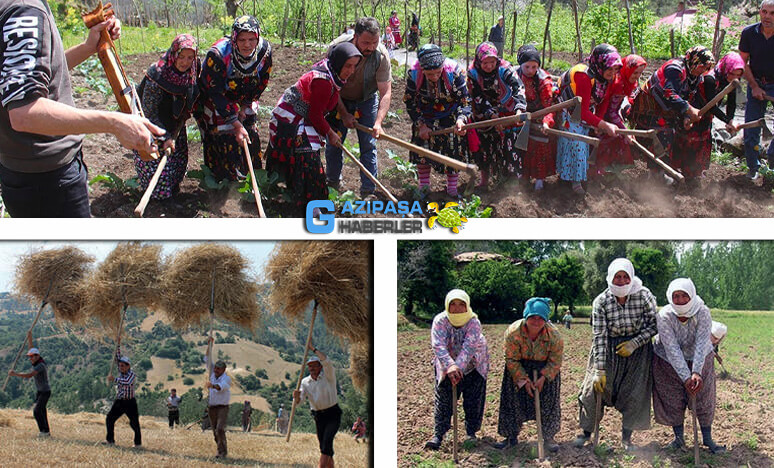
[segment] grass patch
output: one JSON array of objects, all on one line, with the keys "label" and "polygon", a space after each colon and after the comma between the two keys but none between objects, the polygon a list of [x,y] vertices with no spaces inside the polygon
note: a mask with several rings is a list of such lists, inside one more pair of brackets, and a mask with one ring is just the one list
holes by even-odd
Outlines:
[{"label": "grass patch", "polygon": [[[196,38],[196,28],[177,28],[157,27],[153,25],[142,28],[122,25],[121,39],[116,42],[116,46],[121,56],[155,52],[161,53],[167,50],[178,33],[189,32]],[[199,27],[199,53],[203,56],[206,51],[215,41],[224,36],[226,30],[213,27]],[[87,31],[85,27],[75,27],[60,31],[65,49],[82,43],[87,38]]]}]

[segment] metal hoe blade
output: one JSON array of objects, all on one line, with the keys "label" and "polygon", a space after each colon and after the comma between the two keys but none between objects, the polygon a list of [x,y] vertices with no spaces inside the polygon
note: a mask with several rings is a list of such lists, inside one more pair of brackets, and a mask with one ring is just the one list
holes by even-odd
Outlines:
[{"label": "metal hoe blade", "polygon": [[527,120],[522,127],[517,138],[516,143],[516,148],[523,151],[526,151],[528,147],[530,129],[531,127],[531,121]]}]

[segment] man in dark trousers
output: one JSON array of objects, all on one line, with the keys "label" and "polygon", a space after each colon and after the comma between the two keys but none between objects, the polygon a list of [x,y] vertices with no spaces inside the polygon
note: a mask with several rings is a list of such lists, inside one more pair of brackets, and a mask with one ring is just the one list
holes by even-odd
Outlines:
[{"label": "man in dark trousers", "polygon": [[177,396],[176,389],[172,388],[170,395],[167,399],[168,415],[169,425],[170,429],[174,429],[174,424],[180,425],[179,416],[179,406],[181,401],[181,397]]},{"label": "man in dark trousers", "polygon": [[108,381],[116,384],[116,398],[106,418],[106,422],[107,432],[105,444],[110,445],[115,445],[114,430],[115,423],[124,413],[129,420],[130,426],[134,432],[134,448],[140,448],[142,443],[138,408],[134,393],[135,393],[136,375],[131,369],[131,362],[128,357],[121,355],[119,346],[116,352],[116,359],[119,372],[119,376],[115,378],[112,374],[108,376]]},{"label": "man in dark trousers", "polygon": [[74,107],[69,71],[96,52],[100,33],[107,29],[115,40],[120,36],[120,23],[114,17],[91,28],[85,41],[65,51],[47,0],[0,0],[0,124],[0,188],[4,204],[12,217],[90,217],[86,168],[82,151],[83,133],[113,133],[126,148],[147,152],[157,151],[153,137],[162,135],[165,131],[139,116],[106,111],[78,109]]},{"label": "man in dark trousers", "polygon": [[[745,111],[745,122],[751,122],[763,117],[769,100],[774,97],[774,0],[763,0],[759,6],[760,22],[746,27],[741,33],[739,45],[739,54],[746,63],[744,75],[748,83],[747,100]],[[744,147],[748,170],[747,177],[755,181],[758,177],[761,127],[744,129]],[[767,151],[767,157],[771,168],[774,155],[774,144],[770,144]]]},{"label": "man in dark trousers", "polygon": [[494,44],[497,50],[498,57],[502,58],[504,51],[504,19],[502,15],[498,19],[496,24],[492,26],[489,33],[488,40]]},{"label": "man in dark trousers", "polygon": [[28,331],[27,340],[29,350],[27,354],[30,360],[32,367],[32,371],[28,373],[20,373],[13,371],[9,371],[9,375],[24,378],[34,378],[37,391],[33,411],[33,415],[37,423],[39,430],[39,437],[50,437],[50,432],[49,423],[48,423],[46,406],[51,394],[48,378],[47,367],[37,348],[33,347],[32,334]]}]

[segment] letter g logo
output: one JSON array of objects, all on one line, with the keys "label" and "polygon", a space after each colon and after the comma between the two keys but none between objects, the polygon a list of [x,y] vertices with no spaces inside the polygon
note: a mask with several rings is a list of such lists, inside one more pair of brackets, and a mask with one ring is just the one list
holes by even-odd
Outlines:
[{"label": "letter g logo", "polygon": [[[333,232],[334,228],[335,212],[335,206],[333,202],[329,200],[313,200],[307,204],[305,221],[307,232],[315,234],[325,234]],[[323,224],[316,224],[313,216],[315,208],[319,208],[321,212],[320,211],[319,219]],[[323,210],[330,212],[325,214]]]}]

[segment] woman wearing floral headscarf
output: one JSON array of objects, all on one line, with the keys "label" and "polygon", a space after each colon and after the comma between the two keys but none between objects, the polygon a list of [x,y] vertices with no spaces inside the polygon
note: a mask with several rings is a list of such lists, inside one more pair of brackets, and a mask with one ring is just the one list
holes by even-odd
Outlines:
[{"label": "woman wearing floral headscarf", "polygon": [[[501,443],[496,444],[496,448],[505,448],[517,445],[523,422],[536,419],[534,399],[535,390],[539,391],[543,438],[545,448],[551,452],[557,451],[559,447],[554,440],[555,434],[559,431],[561,422],[560,378],[563,350],[563,340],[557,328],[547,320],[550,312],[550,298],[533,297],[526,302],[523,314],[523,318],[511,324],[505,333],[505,369],[501,390],[498,424],[498,433],[507,439]],[[539,377],[533,381],[535,370]]]},{"label": "woman wearing floral headscarf", "polygon": [[[675,134],[684,132],[687,126],[699,120],[698,109],[692,105],[701,80],[701,76],[712,68],[714,59],[710,51],[703,47],[695,47],[688,50],[683,58],[672,59],[664,63],[643,86],[633,103],[630,120],[637,129],[659,129],[657,135],[668,157],[667,163],[671,164]],[[658,171],[658,166],[647,160],[652,171]],[[651,141],[644,141],[645,146],[653,149]],[[672,179],[665,176],[666,183],[673,183]]]},{"label": "woman wearing floral headscarf", "polygon": [[580,408],[580,425],[583,432],[574,442],[575,447],[582,447],[589,439],[594,428],[595,419],[601,419],[603,414],[596,415],[596,393],[600,394],[603,412],[605,406],[613,407],[622,414],[622,445],[626,451],[633,448],[631,437],[633,430],[644,430],[650,428],[650,420],[652,377],[651,370],[652,353],[651,338],[657,333],[656,322],[657,305],[655,297],[635,274],[632,262],[625,258],[617,258],[609,265],[606,278],[608,286],[592,303],[592,322],[593,344],[579,398]]},{"label": "woman wearing floral headscarf", "polygon": [[701,429],[704,444],[713,453],[725,453],[725,447],[717,445],[712,438],[711,431],[716,401],[716,395],[713,346],[711,340],[712,321],[709,309],[697,294],[694,283],[689,278],[678,278],[670,283],[667,292],[668,305],[662,308],[657,316],[658,334],[654,341],[653,376],[653,400],[656,423],[672,426],[674,439],[668,448],[675,449],[685,448],[684,433],[684,417],[690,398],[694,396],[696,403],[696,413]]},{"label": "woman wearing floral headscarf", "polygon": [[[715,87],[716,92],[722,91],[731,82],[735,79],[740,79],[743,75],[745,63],[737,52],[730,52],[722,57],[713,70],[704,77],[705,85],[708,89],[711,85],[711,81],[715,82]],[[726,103],[725,118],[716,113],[714,114],[726,123],[732,122],[737,107],[736,92],[732,92],[726,96]]]},{"label": "woman wearing floral headscarf", "polygon": [[[167,131],[161,138],[160,152],[170,148],[172,152],[151,195],[155,199],[163,199],[171,197],[179,189],[179,185],[185,176],[188,162],[188,151],[187,136],[184,127],[186,121],[191,115],[193,107],[198,95],[198,87],[196,83],[200,66],[197,56],[197,42],[190,34],[180,34],[173,41],[170,47],[157,63],[150,65],[138,89],[144,114],[151,122]],[[134,153],[135,166],[142,191],[146,189],[159,164],[159,160],[143,161],[137,152]]]},{"label": "woman wearing floral headscarf", "polygon": [[[646,66],[646,62],[642,57],[632,54],[622,60],[623,65],[620,72],[608,89],[609,97],[605,104],[597,109],[595,114],[620,129],[626,129],[622,113],[626,114],[630,109],[630,100],[634,98],[635,93],[639,86],[639,79]],[[622,135],[617,135],[613,137],[601,136],[596,156],[596,161],[591,173],[602,175],[609,166],[616,166],[615,170],[620,170],[624,166],[633,166],[633,159],[629,144],[629,137]]]},{"label": "woman wearing floral headscarf", "polygon": [[[542,190],[544,179],[555,173],[555,142],[542,132],[543,128],[551,128],[555,125],[554,114],[547,114],[538,121],[532,122],[533,126],[529,136],[527,151],[522,154],[523,177],[527,180],[535,179],[534,190]],[[524,45],[518,49],[517,58],[519,65],[517,69],[518,75],[523,84],[527,105],[526,112],[535,112],[553,104],[555,86],[550,76],[547,72],[540,67],[540,54],[534,45]]]},{"label": "woman wearing floral headscarf", "polygon": [[[471,112],[469,95],[464,72],[457,62],[447,58],[436,44],[428,44],[421,47],[417,54],[418,59],[408,74],[403,100],[412,121],[412,143],[461,161],[467,161],[467,141],[463,127],[468,121]],[[440,172],[445,172],[447,181],[446,191],[450,197],[457,198],[458,172],[450,168],[412,152],[409,159],[417,165],[420,191],[429,190],[431,166]],[[456,127],[454,134],[430,136],[430,132],[452,126]]]},{"label": "woman wearing floral headscarf", "polygon": [[445,301],[445,311],[435,316],[431,330],[431,342],[434,355],[433,364],[435,372],[435,400],[434,416],[435,420],[434,435],[425,445],[427,449],[438,450],[445,434],[449,430],[454,404],[452,396],[452,385],[456,386],[458,396],[462,396],[467,440],[476,442],[476,433],[480,429],[484,411],[487,375],[489,368],[489,358],[486,338],[482,334],[481,323],[470,307],[470,298],[464,290],[454,289],[447,294]]},{"label": "woman wearing floral headscarf", "polygon": [[[588,59],[588,65],[579,63],[561,76],[560,101],[567,101],[577,96],[581,97],[581,118],[588,125],[596,128],[599,133],[612,137],[616,135],[616,127],[594,114],[595,108],[604,107],[609,96],[607,90],[622,67],[621,58],[615,47],[607,44],[600,44],[594,48]],[[587,180],[588,158],[590,153],[589,144],[559,136],[557,144],[557,172],[562,180],[569,181],[574,192],[580,195],[586,194],[580,182]],[[589,133],[581,123],[574,123],[569,120],[569,112],[565,109],[562,114],[562,129],[577,134],[585,135]]]},{"label": "woman wearing floral headscarf", "polygon": [[[522,113],[526,111],[527,106],[523,85],[518,75],[510,64],[498,57],[495,45],[490,42],[484,42],[476,48],[474,63],[468,71],[467,80],[472,102],[474,120],[480,121]],[[475,134],[479,142],[478,148],[472,147],[473,155],[481,173],[480,187],[486,187],[490,175],[521,174],[521,159],[516,149],[516,141],[520,127],[512,126],[504,127],[497,126],[476,130]]]},{"label": "woman wearing floral headscarf", "polygon": [[261,148],[257,128],[258,100],[268,84],[272,66],[272,53],[270,43],[261,36],[258,22],[254,17],[246,15],[236,19],[233,24],[231,36],[220,39],[209,50],[203,64],[199,83],[201,94],[195,113],[202,137],[205,163],[218,179],[242,180],[247,176],[248,169],[242,145],[243,141],[247,141],[254,166],[261,167]]},{"label": "woman wearing floral headscarf", "polygon": [[285,91],[273,111],[269,127],[270,136],[267,151],[267,172],[277,172],[285,183],[299,214],[302,215],[309,200],[328,199],[326,180],[319,152],[326,139],[329,145],[340,145],[340,137],[325,119],[325,114],[335,109],[338,102],[340,89],[354,71],[362,56],[356,46],[349,42],[342,42],[330,48],[327,58],[317,63],[292,86]]}]

